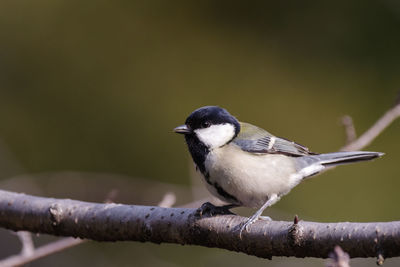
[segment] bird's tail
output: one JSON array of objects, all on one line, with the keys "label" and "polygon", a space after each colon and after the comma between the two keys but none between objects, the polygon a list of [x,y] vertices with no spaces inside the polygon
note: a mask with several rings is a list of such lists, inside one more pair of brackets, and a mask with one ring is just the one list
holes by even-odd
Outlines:
[{"label": "bird's tail", "polygon": [[327,167],[329,166],[333,166],[342,164],[346,164],[360,161],[371,160],[375,158],[380,157],[384,155],[385,154],[380,152],[358,151],[351,151],[347,152],[338,152],[322,154],[312,156],[318,159],[319,163]]}]

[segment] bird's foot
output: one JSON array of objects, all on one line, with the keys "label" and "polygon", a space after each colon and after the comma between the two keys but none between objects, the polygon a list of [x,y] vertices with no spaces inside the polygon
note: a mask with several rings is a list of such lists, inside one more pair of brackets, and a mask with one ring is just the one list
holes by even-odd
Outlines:
[{"label": "bird's foot", "polygon": [[252,215],[254,216],[249,217],[247,221],[241,226],[239,234],[240,239],[242,239],[242,235],[243,231],[249,232],[249,226],[258,220],[258,219],[268,221],[272,221],[272,219],[268,216],[261,216],[256,213],[256,214]]},{"label": "bird's foot", "polygon": [[247,233],[248,231],[248,227],[260,218],[264,220],[267,220],[272,221],[272,219],[270,217],[266,216],[261,216],[262,212],[268,207],[272,205],[277,202],[280,198],[277,194],[272,194],[262,207],[257,210],[257,212],[250,217],[248,219],[243,225],[240,229],[239,237],[242,238],[242,233],[245,229]]},{"label": "bird's foot", "polygon": [[209,202],[205,202],[207,203],[202,204],[202,206],[196,210],[196,216],[201,217],[205,216],[205,215],[209,216],[220,215],[228,215],[226,214],[232,215],[236,215],[229,210],[230,209],[235,207],[238,205],[232,205],[234,204],[221,206],[216,206]]},{"label": "bird's foot", "polygon": [[272,221],[272,218],[268,216],[259,216],[260,221],[261,220],[268,221]]}]

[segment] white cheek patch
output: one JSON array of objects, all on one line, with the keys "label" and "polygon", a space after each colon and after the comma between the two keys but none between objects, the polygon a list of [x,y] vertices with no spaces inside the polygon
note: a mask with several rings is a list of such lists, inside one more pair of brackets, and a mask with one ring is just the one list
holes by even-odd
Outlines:
[{"label": "white cheek patch", "polygon": [[220,147],[226,144],[227,143],[234,137],[235,133],[235,129],[233,125],[229,124],[225,123],[227,124],[223,124],[211,125],[210,127],[199,129],[197,129],[194,131],[201,142],[205,144],[207,147],[211,148],[215,148]]}]

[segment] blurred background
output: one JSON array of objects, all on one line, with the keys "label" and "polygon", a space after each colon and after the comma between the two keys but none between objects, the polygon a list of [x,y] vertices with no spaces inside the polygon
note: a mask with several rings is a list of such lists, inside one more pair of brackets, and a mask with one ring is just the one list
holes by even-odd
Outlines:
[{"label": "blurred background", "polygon": [[[156,205],[166,192],[175,192],[178,205],[207,197],[199,178],[193,176],[193,168],[183,138],[171,132],[196,108],[206,105],[218,105],[227,109],[240,120],[253,123],[279,136],[294,140],[317,152],[333,152],[345,144],[345,133],[340,119],[347,114],[353,117],[358,135],[369,128],[394,102],[400,87],[400,3],[392,0],[355,2],[279,1],[188,1],[29,1],[1,1],[0,13],[0,188],[37,195],[101,202],[111,197],[115,202],[137,204]],[[398,208],[400,183],[398,166],[400,145],[399,140],[400,124],[398,120],[365,149],[387,153],[383,158],[372,162],[343,166],[303,183],[265,213],[276,219],[291,220],[297,213],[301,219],[323,222],[350,221],[382,221],[399,220]],[[315,259],[275,258],[270,261],[224,250],[168,244],[157,245],[132,242],[103,243],[90,242],[34,262],[30,266],[191,266],[324,266],[324,260]],[[16,253],[20,250],[18,237],[1,228],[0,233],[0,258]],[[375,266],[375,259],[352,259],[352,266]],[[53,237],[42,235],[35,237],[36,246],[51,241]],[[388,259],[385,266],[399,266],[399,259]],[[240,215],[250,215],[254,210],[236,209]]]}]

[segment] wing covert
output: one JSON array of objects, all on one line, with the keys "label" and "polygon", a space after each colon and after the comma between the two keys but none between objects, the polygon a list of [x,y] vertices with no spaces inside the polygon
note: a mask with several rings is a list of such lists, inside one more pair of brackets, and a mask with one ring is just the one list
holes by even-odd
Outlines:
[{"label": "wing covert", "polygon": [[315,154],[306,147],[289,140],[282,138],[277,137],[262,129],[256,126],[246,123],[241,122],[241,130],[239,134],[232,142],[240,147],[242,150],[253,153],[268,154],[283,154],[296,157],[298,156],[311,155]]}]

